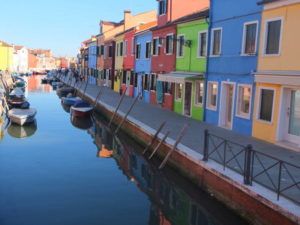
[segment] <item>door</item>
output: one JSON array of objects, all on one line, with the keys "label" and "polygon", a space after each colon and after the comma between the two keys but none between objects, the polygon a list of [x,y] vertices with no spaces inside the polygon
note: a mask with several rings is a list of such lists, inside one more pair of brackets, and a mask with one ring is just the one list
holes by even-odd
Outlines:
[{"label": "door", "polygon": [[126,71],[126,84],[127,90],[126,91],[126,95],[129,96],[130,90],[129,92],[130,87],[131,73],[131,71]]},{"label": "door", "polygon": [[109,87],[110,74],[110,70],[109,69],[106,69],[105,73],[106,71],[105,82],[105,86],[108,87]]},{"label": "door", "polygon": [[286,112],[287,118],[286,116],[286,121],[285,138],[286,140],[295,144],[300,145],[300,90],[298,89],[289,89],[288,92],[288,98]]},{"label": "door", "polygon": [[220,125],[225,128],[230,129],[232,129],[233,109],[233,105],[234,89],[234,84],[227,83],[223,83],[222,92],[222,101],[220,109]]},{"label": "door", "polygon": [[184,115],[187,116],[191,116],[191,107],[192,91],[192,83],[190,82],[186,82],[185,84],[185,88],[184,105]]}]

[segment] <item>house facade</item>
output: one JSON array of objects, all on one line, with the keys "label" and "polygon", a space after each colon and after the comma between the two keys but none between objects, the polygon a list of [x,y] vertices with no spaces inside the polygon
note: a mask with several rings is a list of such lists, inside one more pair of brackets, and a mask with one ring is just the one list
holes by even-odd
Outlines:
[{"label": "house facade", "polygon": [[12,71],[13,69],[13,46],[6,43],[2,41],[0,41],[0,70],[5,71]]},{"label": "house facade", "polygon": [[255,95],[254,74],[257,68],[258,36],[260,25],[262,7],[257,4],[257,0],[241,1],[229,0],[225,1],[211,0],[210,17],[209,42],[209,56],[207,60],[206,93],[205,121],[227,129],[231,129],[249,136],[252,134],[252,116],[254,99]]},{"label": "house facade", "polygon": [[28,49],[26,47],[22,46],[14,46],[14,71],[17,72],[25,73],[28,72]]},{"label": "house facade", "polygon": [[185,116],[200,120],[203,120],[204,112],[204,98],[205,88],[204,75],[206,71],[207,44],[208,30],[208,21],[209,11],[205,10],[182,18],[176,21],[177,27],[176,50],[176,73],[164,77],[172,81],[173,79],[175,88],[174,95],[174,111]]},{"label": "house facade", "polygon": [[276,0],[268,1],[265,0],[258,3],[263,6],[262,19],[262,25],[260,31],[260,42],[258,66],[258,70],[255,74],[256,90],[256,96],[254,105],[253,122],[253,136],[264,140],[270,142],[279,144],[299,150],[300,148],[300,66],[299,59],[300,45],[298,44],[300,37],[300,32],[297,28],[300,24],[300,1],[291,1]]},{"label": "house facade", "polygon": [[134,71],[135,75],[134,80],[134,97],[138,96],[146,102],[150,104],[150,89],[153,89],[156,81],[151,75],[151,52],[152,32],[148,29],[156,25],[156,21],[147,24],[141,25],[136,29],[135,38],[135,56]]},{"label": "house facade", "polygon": [[124,34],[119,34],[115,36],[115,64],[114,83],[114,91],[119,92],[121,91],[121,82],[123,75],[123,64],[124,46]]},{"label": "house facade", "polygon": [[88,49],[88,68],[89,82],[93,84],[96,84],[97,76],[98,78],[97,67],[97,54],[98,50],[97,45],[97,40],[95,36],[93,36],[90,41],[86,43],[86,45]]}]

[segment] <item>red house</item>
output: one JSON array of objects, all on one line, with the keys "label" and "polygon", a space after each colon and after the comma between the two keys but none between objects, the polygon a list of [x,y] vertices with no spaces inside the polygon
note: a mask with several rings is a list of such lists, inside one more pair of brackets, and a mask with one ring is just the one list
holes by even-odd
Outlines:
[{"label": "red house", "polygon": [[[152,76],[156,76],[156,78],[158,74],[167,74],[175,71],[176,63],[176,24],[171,23],[177,19],[193,13],[205,8],[209,7],[209,0],[185,0],[183,5],[181,0],[157,0],[158,4],[157,21],[158,25],[152,29],[152,61],[151,68]],[[171,83],[163,82],[160,88],[156,87],[156,91],[151,89],[150,98],[150,104],[160,104],[164,108],[168,109],[173,110],[173,98],[174,88]],[[162,102],[157,102],[156,92],[163,92],[159,94],[164,96]]]}]

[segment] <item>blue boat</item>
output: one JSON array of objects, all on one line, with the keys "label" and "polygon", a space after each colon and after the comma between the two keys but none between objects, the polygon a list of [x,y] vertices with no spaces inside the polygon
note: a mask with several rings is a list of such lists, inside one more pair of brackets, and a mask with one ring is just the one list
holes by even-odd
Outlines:
[{"label": "blue boat", "polygon": [[76,102],[82,99],[78,97],[63,97],[61,98],[63,103],[63,104],[70,105],[74,105],[75,103]]}]

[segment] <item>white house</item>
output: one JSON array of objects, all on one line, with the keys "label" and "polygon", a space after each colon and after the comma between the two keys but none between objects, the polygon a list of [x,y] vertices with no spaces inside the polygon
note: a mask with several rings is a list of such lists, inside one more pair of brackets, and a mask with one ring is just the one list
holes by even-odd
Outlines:
[{"label": "white house", "polygon": [[26,47],[22,46],[14,46],[14,70],[17,72],[28,72],[28,49]]}]

